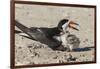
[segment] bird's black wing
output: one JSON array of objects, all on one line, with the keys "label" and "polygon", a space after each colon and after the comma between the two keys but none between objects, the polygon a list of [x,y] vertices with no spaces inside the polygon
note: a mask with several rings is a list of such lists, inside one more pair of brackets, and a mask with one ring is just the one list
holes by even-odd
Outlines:
[{"label": "bird's black wing", "polygon": [[47,38],[48,37],[44,34],[45,33],[40,30],[39,32],[39,29],[34,27],[33,28],[29,28],[23,25],[19,22],[15,20],[15,26],[17,27],[22,31],[31,37],[31,38],[36,40],[49,46],[52,48],[59,46],[60,43],[58,42],[56,42]]}]

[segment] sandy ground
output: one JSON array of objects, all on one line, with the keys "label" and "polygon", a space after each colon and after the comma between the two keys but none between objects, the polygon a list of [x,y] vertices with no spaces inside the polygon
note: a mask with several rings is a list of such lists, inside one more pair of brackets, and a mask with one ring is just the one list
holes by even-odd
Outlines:
[{"label": "sandy ground", "polygon": [[[19,21],[23,24],[28,27],[53,27],[57,26],[58,22],[62,19],[64,18],[68,18],[76,22],[80,25],[79,30],[81,31],[76,31],[71,29],[67,29],[71,32],[70,33],[75,35],[79,38],[81,42],[79,47],[80,49],[81,50],[71,52],[63,51],[55,51],[50,48],[46,45],[36,41],[28,39],[28,38],[23,37],[18,34],[15,34],[15,61],[16,65],[20,65],[35,64],[42,64],[59,63],[76,62],[93,61],[94,61],[94,9],[92,8],[84,8],[68,7],[64,7],[48,6],[32,5],[22,4],[24,5],[18,4],[16,4],[15,15],[15,19]],[[15,27],[16,30],[20,30],[19,29]]]}]

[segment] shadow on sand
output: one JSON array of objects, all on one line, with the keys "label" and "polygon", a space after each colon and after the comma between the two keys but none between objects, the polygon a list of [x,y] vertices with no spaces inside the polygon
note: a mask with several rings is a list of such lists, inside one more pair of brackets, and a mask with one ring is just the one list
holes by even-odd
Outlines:
[{"label": "shadow on sand", "polygon": [[93,49],[95,47],[87,47],[83,48],[77,48],[73,50],[76,52],[87,51],[89,51]]}]

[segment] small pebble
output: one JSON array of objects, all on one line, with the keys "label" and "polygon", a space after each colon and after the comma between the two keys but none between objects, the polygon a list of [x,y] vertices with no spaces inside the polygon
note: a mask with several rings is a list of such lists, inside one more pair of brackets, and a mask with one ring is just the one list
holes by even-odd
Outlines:
[{"label": "small pebble", "polygon": [[59,63],[64,63],[64,61],[60,60],[59,59]]},{"label": "small pebble", "polygon": [[32,48],[32,46],[28,46],[28,48]]},{"label": "small pebble", "polygon": [[57,59],[58,57],[59,56],[55,56],[54,58],[53,56],[53,59]]},{"label": "small pebble", "polygon": [[18,49],[22,49],[22,47],[18,47]]}]

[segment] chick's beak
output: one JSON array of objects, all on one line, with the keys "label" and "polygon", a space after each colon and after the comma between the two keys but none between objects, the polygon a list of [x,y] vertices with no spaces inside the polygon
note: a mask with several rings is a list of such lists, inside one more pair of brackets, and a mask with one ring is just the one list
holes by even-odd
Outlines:
[{"label": "chick's beak", "polygon": [[80,25],[72,21],[71,20],[68,26],[70,26],[68,27],[78,31],[80,30],[75,27]]}]

